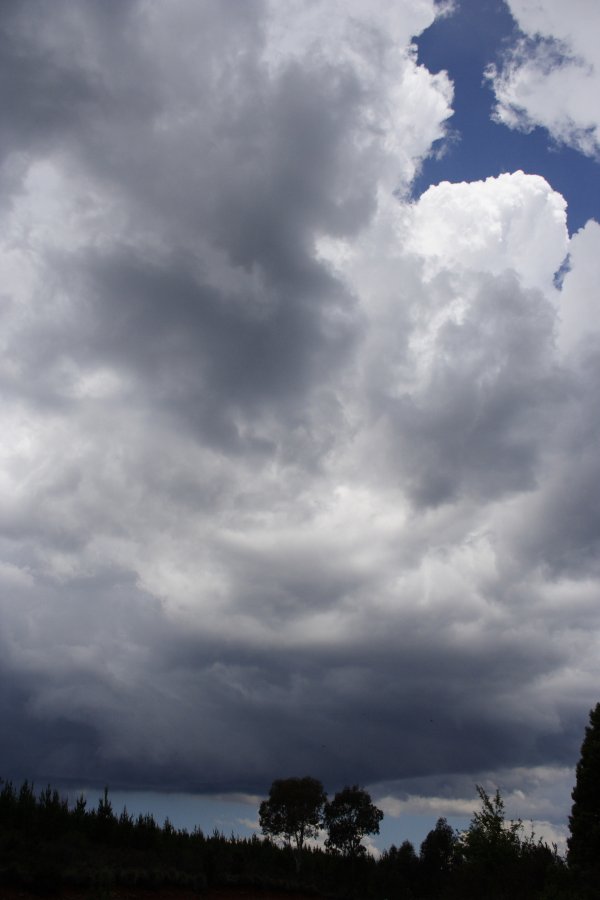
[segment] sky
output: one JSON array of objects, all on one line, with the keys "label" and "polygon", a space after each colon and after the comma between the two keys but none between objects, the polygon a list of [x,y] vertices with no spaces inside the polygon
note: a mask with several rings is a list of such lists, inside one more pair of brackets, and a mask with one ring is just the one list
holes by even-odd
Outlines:
[{"label": "sky", "polygon": [[257,828],[257,808],[274,778],[310,774],[332,792],[347,784],[365,784],[386,815],[377,847],[423,838],[440,815],[461,828],[478,805],[475,784],[503,792],[509,815],[535,821],[536,831],[563,846],[575,767],[589,710],[600,695],[600,319],[597,312],[600,271],[600,7],[595,0],[394,0],[79,0],[5,0],[0,7],[0,669],[0,775],[99,794],[107,783],[117,803],[186,825],[246,834]]}]

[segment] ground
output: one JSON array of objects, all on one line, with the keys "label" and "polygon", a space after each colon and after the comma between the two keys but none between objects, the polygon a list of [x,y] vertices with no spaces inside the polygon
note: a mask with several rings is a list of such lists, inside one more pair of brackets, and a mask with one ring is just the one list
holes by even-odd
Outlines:
[{"label": "ground", "polygon": [[[252,888],[216,888],[200,893],[186,889],[166,888],[155,890],[128,888],[114,888],[109,891],[86,891],[71,889],[54,896],[66,900],[316,900],[312,895],[270,891],[263,891]],[[39,900],[39,896],[19,888],[1,887],[0,892],[1,900]]]}]

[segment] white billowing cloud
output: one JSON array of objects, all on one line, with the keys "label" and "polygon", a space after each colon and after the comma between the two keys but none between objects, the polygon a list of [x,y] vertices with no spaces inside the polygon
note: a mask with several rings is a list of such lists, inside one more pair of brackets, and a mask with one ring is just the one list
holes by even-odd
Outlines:
[{"label": "white billowing cloud", "polygon": [[524,35],[508,53],[499,69],[492,66],[489,71],[497,99],[496,118],[510,127],[529,130],[538,125],[547,129],[555,140],[568,144],[589,156],[598,156],[600,152],[600,52],[597,36],[600,26],[600,7],[595,0],[576,0],[567,4],[561,0],[507,0],[512,13]]},{"label": "white billowing cloud", "polygon": [[407,247],[424,258],[426,275],[430,277],[445,270],[452,271],[461,268],[497,275],[508,269],[516,271],[524,286],[548,290],[567,252],[566,205],[563,197],[552,189],[543,177],[518,171],[511,174],[503,174],[478,182],[453,184],[446,182],[430,187],[415,204],[409,224]]},{"label": "white billowing cloud", "polygon": [[439,10],[434,0],[403,0],[393,5],[377,4],[371,7],[362,0],[313,0],[309,3],[298,0],[291,0],[284,12],[275,0],[271,0],[268,30],[269,38],[267,49],[268,58],[275,64],[290,58],[303,59],[310,53],[325,53],[331,60],[352,60],[358,65],[361,75],[369,72],[373,52],[383,52],[392,44],[402,53],[410,44],[412,37],[421,33],[432,24]]},{"label": "white billowing cloud", "polygon": [[593,60],[598,51],[595,29],[600,22],[598,6],[594,0],[574,0],[567,6],[560,0],[507,0],[510,10],[520,27],[529,35],[540,35],[546,37],[553,37],[559,40],[571,43],[576,53]]}]

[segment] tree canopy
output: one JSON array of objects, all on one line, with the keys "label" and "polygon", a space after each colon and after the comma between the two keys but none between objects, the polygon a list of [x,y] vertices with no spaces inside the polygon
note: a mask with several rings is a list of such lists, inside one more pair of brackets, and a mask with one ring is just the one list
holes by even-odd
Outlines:
[{"label": "tree canopy", "polygon": [[282,838],[288,845],[293,843],[300,854],[307,838],[316,836],[322,823],[323,812],[326,796],[322,783],[317,779],[306,776],[274,780],[271,786],[268,799],[261,803],[259,809],[259,823],[264,835]]},{"label": "tree canopy", "polygon": [[368,792],[355,785],[346,787],[335,795],[332,801],[325,803],[324,822],[328,835],[325,843],[327,847],[335,852],[339,852],[346,856],[354,857],[366,852],[361,840],[368,834],[379,834],[379,825],[384,813],[374,805]]},{"label": "tree canopy", "polygon": [[456,860],[457,848],[457,835],[445,818],[441,817],[437,821],[435,827],[427,835],[420,847],[420,858],[423,874],[426,880],[434,885],[446,878],[451,871]]}]

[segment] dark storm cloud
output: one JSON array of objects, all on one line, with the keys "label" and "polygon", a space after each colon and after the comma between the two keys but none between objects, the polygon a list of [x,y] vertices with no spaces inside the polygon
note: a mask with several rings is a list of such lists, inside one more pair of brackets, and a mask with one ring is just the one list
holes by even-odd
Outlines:
[{"label": "dark storm cloud", "polygon": [[592,412],[600,384],[600,360],[597,349],[584,348],[578,366],[571,371],[570,402],[562,414],[555,446],[556,457],[550,464],[548,488],[543,495],[532,501],[527,519],[528,527],[526,531],[521,527],[517,529],[519,552],[528,562],[542,566],[554,579],[567,577],[578,579],[596,578],[598,574],[598,552],[600,545],[600,506],[598,502],[598,490],[600,467],[597,454],[599,422]]},{"label": "dark storm cloud", "polygon": [[285,416],[285,405],[295,406],[315,380],[323,382],[351,350],[358,324],[354,319],[352,299],[325,270],[307,260],[302,268],[288,273],[287,282],[273,295],[267,310],[257,310],[247,298],[227,296],[193,280],[193,273],[185,271],[184,260],[162,268],[132,259],[97,261],[86,267],[96,298],[95,308],[99,316],[91,322],[87,347],[101,359],[112,359],[116,365],[132,369],[163,403],[180,409],[183,417],[194,416],[194,405],[232,406],[252,412],[264,405],[274,405]]},{"label": "dark storm cloud", "polygon": [[[314,258],[313,241],[317,233],[352,234],[367,223],[374,209],[373,183],[353,143],[363,97],[353,72],[316,62],[309,70],[293,64],[272,80],[258,64],[259,37],[248,11],[237,21],[211,3],[199,7],[196,24],[204,47],[205,32],[217,31],[233,54],[245,38],[257,42],[244,47],[243,64],[223,69],[217,85],[210,64],[216,48],[211,44],[193,83],[183,83],[176,102],[159,66],[153,66],[136,39],[134,5],[128,7],[127,22],[114,22],[116,39],[94,4],[84,4],[72,24],[67,8],[59,8],[74,33],[83,32],[106,68],[95,74],[105,101],[98,107],[84,92],[93,75],[85,71],[85,58],[67,74],[82,89],[82,108],[78,110],[55,82],[39,75],[27,89],[15,85],[15,96],[25,92],[24,120],[38,122],[30,107],[42,101],[71,111],[69,130],[56,111],[38,128],[58,133],[76,168],[95,178],[109,178],[130,205],[123,208],[133,226],[123,245],[78,257],[68,248],[48,259],[54,291],[70,292],[69,309],[52,310],[27,325],[15,355],[30,365],[27,387],[37,385],[43,403],[59,400],[64,381],[52,378],[52,370],[68,356],[81,368],[97,359],[134,372],[152,397],[220,440],[235,442],[235,430],[227,421],[227,410],[277,404],[279,414],[302,415],[301,404],[312,383],[323,382],[351,350],[359,324],[352,295]],[[233,288],[217,285],[202,251],[207,243],[248,274]],[[31,23],[22,12],[16,19],[29,37],[21,51],[24,68],[37,73],[40,50],[29,31]],[[137,218],[150,216],[161,249],[144,247]],[[339,176],[354,164],[357,175],[350,180]],[[165,46],[166,66],[172,65],[172,46]],[[219,101],[209,98],[210,90],[218,91]]]},{"label": "dark storm cloud", "polygon": [[[149,3],[56,3],[51,18],[38,3],[4,4],[0,53],[12,101],[3,105],[2,140],[5,181],[13,192],[0,233],[3,286],[2,427],[1,584],[2,712],[11,727],[0,758],[2,774],[178,788],[263,790],[276,775],[311,772],[329,784],[426,779],[453,772],[457,784],[481,771],[568,763],[593,679],[580,668],[575,683],[560,677],[588,655],[598,617],[577,591],[577,579],[596,578],[597,518],[594,513],[597,368],[594,355],[565,360],[556,351],[556,297],[545,290],[564,239],[560,203],[546,204],[551,188],[523,177],[478,189],[503,226],[521,209],[521,240],[505,241],[492,215],[443,262],[434,278],[408,238],[415,209],[393,198],[389,180],[398,154],[418,165],[447,116],[447,91],[384,33],[387,12],[357,11],[332,50],[309,14],[333,29],[328,4],[300,6],[275,28],[278,4],[177,1],[171,6]],[[579,604],[576,624],[554,594],[557,576],[573,579],[560,587]],[[405,0],[413,30],[426,26],[422,12]],[[437,230],[426,214],[420,226],[424,245]]]},{"label": "dark storm cloud", "polygon": [[[36,686],[29,687],[16,679],[14,671],[7,667],[0,674],[0,710],[3,720],[2,763],[4,780],[37,778],[36,784],[53,779],[66,779],[74,772],[82,773],[84,777],[97,777],[97,752],[101,739],[95,729],[78,721],[70,721],[67,715],[40,719],[28,712],[28,702],[37,693]],[[83,770],[89,766],[88,770],[84,775]]]},{"label": "dark storm cloud", "polygon": [[58,58],[39,42],[39,36],[34,33],[35,15],[42,12],[40,4],[4,2],[0,14],[0,97],[2,112],[0,120],[0,136],[3,156],[16,150],[35,152],[46,148],[51,139],[64,140],[75,130],[85,109],[98,99],[98,93],[87,72],[75,69],[69,61]]},{"label": "dark storm cloud", "polygon": [[[53,152],[70,151],[95,120],[103,120],[113,103],[113,98],[98,70],[88,66],[81,53],[82,42],[111,37],[113,43],[119,43],[119,35],[126,32],[131,5],[109,2],[105,4],[81,3],[77,12],[61,0],[53,5],[52,18],[47,17],[43,3],[33,0],[18,2],[7,1],[0,11],[0,173],[5,200],[19,189],[29,161],[37,155],[43,156]],[[142,98],[137,91],[136,101],[139,106]]]},{"label": "dark storm cloud", "polygon": [[[156,602],[136,590],[129,573],[112,571],[69,580],[43,578],[36,570],[35,553],[26,547],[25,554],[31,575],[37,575],[35,595],[31,595],[28,583],[13,582],[8,596],[5,571],[2,611],[0,699],[5,727],[2,743],[2,764],[4,777],[67,781],[72,778],[97,779],[117,772],[106,757],[106,736],[101,718],[125,704],[127,691],[123,673],[151,654],[157,636]],[[18,612],[23,606],[30,612],[24,621]]]},{"label": "dark storm cloud", "polygon": [[[420,641],[409,628],[392,640],[364,646],[359,643],[317,652],[312,648],[284,652],[276,647],[250,650],[241,636],[222,643],[175,637],[165,621],[161,642],[152,648],[152,668],[143,674],[147,684],[135,683],[142,670],[133,675],[131,658],[121,657],[128,676],[119,680],[116,647],[108,645],[97,656],[98,672],[79,675],[76,689],[70,682],[74,671],[52,673],[44,690],[34,689],[35,710],[24,704],[16,725],[18,732],[46,736],[36,744],[35,768],[65,779],[74,765],[83,777],[114,778],[123,783],[135,759],[136,783],[198,789],[201,783],[250,790],[264,790],[270,777],[308,769],[335,786],[358,773],[366,780],[409,779],[435,772],[465,773],[520,764],[566,763],[573,748],[573,734],[558,736],[534,723],[526,725],[507,708],[502,716],[488,709],[489,698],[504,690],[507,678],[524,683],[553,669],[561,654],[535,653],[522,641],[494,636],[450,651],[441,639]],[[71,736],[62,755],[53,722],[59,708],[71,709]],[[80,749],[86,765],[77,767],[76,748],[77,722],[88,736]],[[16,761],[18,774],[26,775],[30,752]],[[36,684],[31,673],[23,684]]]}]

